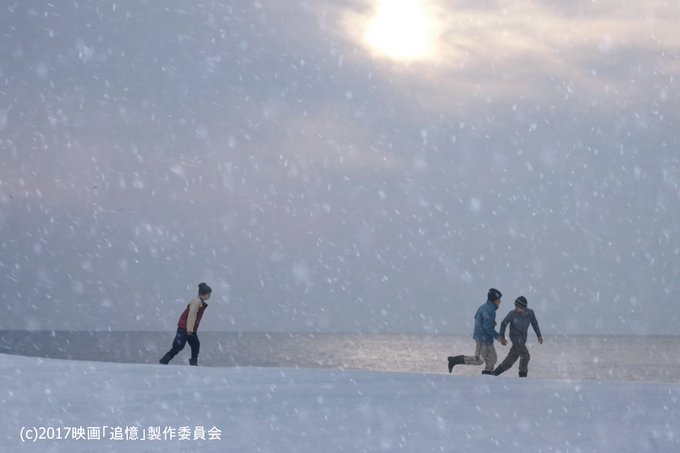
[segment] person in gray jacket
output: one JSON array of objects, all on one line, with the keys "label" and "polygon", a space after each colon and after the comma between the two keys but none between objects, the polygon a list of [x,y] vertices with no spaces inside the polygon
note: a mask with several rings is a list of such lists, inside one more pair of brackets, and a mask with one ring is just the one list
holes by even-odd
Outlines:
[{"label": "person in gray jacket", "polygon": [[500,332],[501,337],[504,338],[506,327],[509,326],[509,334],[512,346],[508,354],[501,364],[491,374],[497,376],[510,369],[519,357],[519,377],[527,377],[530,354],[526,346],[529,326],[532,326],[537,336],[539,344],[543,343],[542,337],[538,323],[533,310],[527,308],[528,304],[527,299],[523,296],[519,296],[515,301],[515,309],[507,314],[501,323]]}]

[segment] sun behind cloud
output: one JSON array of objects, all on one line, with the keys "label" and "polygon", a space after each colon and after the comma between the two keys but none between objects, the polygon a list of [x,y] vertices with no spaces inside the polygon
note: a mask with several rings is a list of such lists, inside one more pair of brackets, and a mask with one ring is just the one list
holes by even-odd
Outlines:
[{"label": "sun behind cloud", "polygon": [[436,52],[437,26],[434,14],[428,4],[423,0],[378,0],[374,13],[366,22],[362,39],[365,45],[377,56],[404,61],[423,60],[433,58]]}]

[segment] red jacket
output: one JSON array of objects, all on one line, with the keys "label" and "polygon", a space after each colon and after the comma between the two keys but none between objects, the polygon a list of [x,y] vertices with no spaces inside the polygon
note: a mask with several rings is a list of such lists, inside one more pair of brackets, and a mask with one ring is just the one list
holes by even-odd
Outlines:
[{"label": "red jacket", "polygon": [[208,305],[208,304],[198,297],[189,303],[180,317],[177,326],[186,330],[191,333],[197,332],[203,314]]}]

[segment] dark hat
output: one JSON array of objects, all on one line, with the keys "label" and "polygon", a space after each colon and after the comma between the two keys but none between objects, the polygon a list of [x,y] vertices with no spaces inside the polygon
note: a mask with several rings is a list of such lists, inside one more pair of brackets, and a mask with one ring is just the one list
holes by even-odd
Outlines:
[{"label": "dark hat", "polygon": [[207,284],[203,282],[198,285],[199,290],[198,291],[199,295],[204,295],[208,294],[212,292],[212,290]]},{"label": "dark hat", "polygon": [[522,308],[527,308],[528,303],[526,298],[523,296],[519,296],[515,301],[515,306]]},{"label": "dark hat", "polygon": [[494,288],[490,288],[488,292],[487,300],[494,302],[502,297],[502,293],[498,290]]}]

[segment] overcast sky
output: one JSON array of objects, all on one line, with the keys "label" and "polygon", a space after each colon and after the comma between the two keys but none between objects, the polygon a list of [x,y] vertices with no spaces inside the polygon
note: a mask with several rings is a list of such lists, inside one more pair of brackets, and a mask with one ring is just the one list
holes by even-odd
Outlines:
[{"label": "overcast sky", "polygon": [[678,334],[680,277],[680,4],[661,1],[343,1],[339,0],[179,1],[0,1],[0,307],[0,329],[170,330],[202,280],[215,290],[201,330],[232,331],[399,332],[471,334],[474,313],[492,286],[505,294],[498,314],[506,314],[518,295],[526,295],[546,334]]}]

